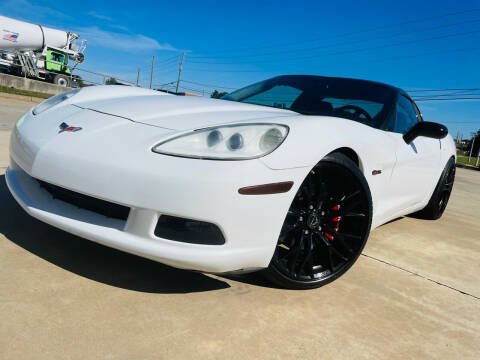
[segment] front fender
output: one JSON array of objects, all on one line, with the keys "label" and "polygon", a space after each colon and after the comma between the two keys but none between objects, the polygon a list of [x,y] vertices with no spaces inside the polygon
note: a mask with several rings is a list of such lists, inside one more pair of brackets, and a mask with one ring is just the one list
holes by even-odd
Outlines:
[{"label": "front fender", "polygon": [[[355,152],[359,161],[359,166],[369,185],[372,195],[374,214],[378,206],[378,202],[384,192],[389,191],[389,182],[396,160],[395,143],[387,132],[349,120],[337,118],[316,116],[306,116],[289,123],[290,131],[285,141],[276,151],[260,159],[271,169],[284,169],[302,167],[306,167],[305,178],[314,166],[328,154],[340,148],[349,148]],[[374,170],[380,170],[380,173],[372,174]]]}]

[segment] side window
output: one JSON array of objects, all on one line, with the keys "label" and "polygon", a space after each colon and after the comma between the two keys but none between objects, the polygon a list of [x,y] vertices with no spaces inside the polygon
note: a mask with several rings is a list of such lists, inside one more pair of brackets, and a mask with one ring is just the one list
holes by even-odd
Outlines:
[{"label": "side window", "polygon": [[417,114],[412,103],[404,96],[400,96],[397,104],[396,113],[396,122],[394,131],[399,133],[404,134],[414,126],[418,121]]},{"label": "side window", "polygon": [[51,57],[53,61],[59,62],[63,62],[64,56],[60,54],[52,52],[52,53]]}]

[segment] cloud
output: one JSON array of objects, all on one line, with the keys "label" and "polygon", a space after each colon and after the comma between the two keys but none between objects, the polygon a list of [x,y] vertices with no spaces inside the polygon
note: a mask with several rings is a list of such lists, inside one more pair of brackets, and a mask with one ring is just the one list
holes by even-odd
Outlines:
[{"label": "cloud", "polygon": [[95,26],[90,27],[81,27],[74,30],[74,32],[80,35],[82,39],[86,39],[89,45],[128,52],[149,51],[162,50],[177,51],[177,49],[167,43],[160,43],[155,39],[139,34],[127,34],[103,30]]},{"label": "cloud", "polygon": [[113,18],[109,16],[101,14],[95,11],[91,11],[87,13],[89,16],[98,20],[102,20],[102,21],[106,22],[103,24],[111,28],[121,30],[125,32],[129,32],[128,28],[122,25],[118,24],[116,24]]},{"label": "cloud", "polygon": [[22,19],[22,20],[29,21],[28,18],[33,16],[43,18],[48,18],[71,19],[71,16],[61,12],[53,8],[45,6],[37,5],[33,4],[27,0],[2,0],[0,4],[0,9],[3,14],[7,13]]},{"label": "cloud", "polygon": [[108,26],[112,28],[121,30],[126,32],[131,31],[125,26],[124,26],[116,24],[108,24]]},{"label": "cloud", "polygon": [[88,15],[94,18],[102,20],[111,21],[112,21],[112,18],[108,16],[100,14],[94,11],[90,11],[89,13],[88,11]]}]

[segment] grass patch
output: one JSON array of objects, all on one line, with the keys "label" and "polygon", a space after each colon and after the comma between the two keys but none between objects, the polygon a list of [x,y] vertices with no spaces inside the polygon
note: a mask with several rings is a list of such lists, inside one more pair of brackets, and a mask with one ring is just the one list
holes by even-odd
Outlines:
[{"label": "grass patch", "polygon": [[457,159],[457,163],[474,166],[476,165],[476,162],[477,158],[475,157],[471,157],[469,162],[468,157],[464,156],[458,156]]},{"label": "grass patch", "polygon": [[20,95],[34,97],[45,99],[52,97],[54,95],[45,93],[26,90],[18,89],[10,87],[4,86],[0,86],[0,92]]}]

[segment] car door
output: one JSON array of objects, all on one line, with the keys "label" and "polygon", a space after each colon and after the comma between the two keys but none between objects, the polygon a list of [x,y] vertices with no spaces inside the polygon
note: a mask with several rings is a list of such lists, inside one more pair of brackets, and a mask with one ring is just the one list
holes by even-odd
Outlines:
[{"label": "car door", "polygon": [[391,202],[391,214],[396,214],[408,209],[417,207],[429,197],[437,180],[437,174],[440,161],[440,140],[420,136],[408,145],[403,139],[403,135],[415,125],[418,121],[423,121],[420,113],[414,102],[407,95],[401,94],[397,97],[394,122],[392,131],[388,133],[395,141],[396,155],[397,159],[392,173],[390,198]]}]

